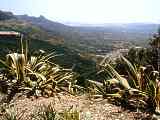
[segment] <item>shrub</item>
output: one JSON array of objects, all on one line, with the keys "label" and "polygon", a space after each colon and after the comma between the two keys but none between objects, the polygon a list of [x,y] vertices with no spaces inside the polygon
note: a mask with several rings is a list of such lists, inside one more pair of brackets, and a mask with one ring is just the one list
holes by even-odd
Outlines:
[{"label": "shrub", "polygon": [[[12,98],[17,92],[26,91],[28,95],[33,95],[37,96],[42,95],[52,96],[54,92],[58,92],[63,90],[67,90],[71,91],[72,90],[72,86],[75,82],[74,75],[76,74],[69,69],[64,69],[58,65],[54,63],[50,60],[56,56],[54,52],[46,55],[45,51],[41,50],[39,51],[37,55],[33,56],[32,55],[28,56],[28,54],[27,43],[25,49],[23,48],[22,39],[21,40],[21,53],[13,53],[6,55],[6,61],[4,61],[0,60],[0,62],[4,64],[5,68],[4,67],[5,74],[3,74],[7,82],[6,83],[8,87],[9,95],[9,100],[13,99]],[[68,88],[68,89],[65,88],[69,87]]]},{"label": "shrub", "polygon": [[125,65],[124,66],[123,72],[124,70],[126,74],[127,73],[125,76],[120,75],[109,63],[105,63],[101,64],[101,72],[107,72],[109,77],[105,77],[111,79],[105,79],[102,83],[100,82],[89,80],[87,80],[91,83],[92,87],[90,89],[95,92],[94,93],[102,96],[105,98],[112,98],[112,99],[116,98],[116,100],[120,100],[123,105],[127,106],[131,105],[135,108],[137,108],[142,107],[143,109],[149,107],[153,110],[159,111],[160,105],[159,101],[160,101],[159,97],[159,93],[160,89],[158,78],[159,74],[159,72],[154,70],[155,69],[151,66],[147,66],[145,67],[141,66],[137,67],[131,64],[125,57],[121,57],[121,64]]},{"label": "shrub", "polygon": [[37,120],[80,120],[80,113],[76,110],[74,110],[71,108],[67,110],[66,108],[64,111],[60,112],[56,111],[53,104],[51,103],[48,105],[44,105],[40,106],[40,108],[34,112],[35,113],[31,115],[32,119]]}]

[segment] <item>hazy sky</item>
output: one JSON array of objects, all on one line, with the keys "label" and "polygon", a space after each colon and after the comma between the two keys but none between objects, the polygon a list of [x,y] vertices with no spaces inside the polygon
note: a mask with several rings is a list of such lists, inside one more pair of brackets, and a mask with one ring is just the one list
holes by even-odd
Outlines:
[{"label": "hazy sky", "polygon": [[160,0],[1,0],[0,3],[0,9],[14,12],[16,14],[26,14],[34,16],[44,15],[46,17],[55,21],[64,22],[71,22],[92,23],[111,23],[138,22],[160,22]]}]

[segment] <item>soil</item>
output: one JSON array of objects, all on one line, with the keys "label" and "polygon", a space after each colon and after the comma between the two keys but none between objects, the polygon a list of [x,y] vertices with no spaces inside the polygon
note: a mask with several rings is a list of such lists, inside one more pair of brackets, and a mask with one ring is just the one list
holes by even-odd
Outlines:
[{"label": "soil", "polygon": [[75,109],[80,112],[80,120],[151,120],[151,118],[149,114],[138,111],[137,112],[133,112],[124,109],[119,106],[114,105],[109,103],[107,100],[108,99],[97,99],[96,101],[92,101],[87,95],[78,96],[74,96],[66,93],[59,93],[58,96],[46,98],[47,97],[41,97],[37,98],[33,97],[31,98],[21,97],[17,98],[9,104],[15,109],[17,115],[18,114],[22,113],[22,111],[25,111],[24,115],[23,120],[30,120],[31,118],[31,116],[30,115],[34,113],[38,107],[39,107],[42,105],[48,105],[52,103],[53,104],[56,111],[60,112],[64,110],[72,108],[73,109]]}]

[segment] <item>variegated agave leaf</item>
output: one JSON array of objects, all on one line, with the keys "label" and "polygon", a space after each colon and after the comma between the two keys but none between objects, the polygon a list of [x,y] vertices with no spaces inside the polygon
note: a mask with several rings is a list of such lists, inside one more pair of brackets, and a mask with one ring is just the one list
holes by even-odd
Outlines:
[{"label": "variegated agave leaf", "polygon": [[127,80],[123,77],[120,76],[122,75],[119,75],[117,71],[110,65],[108,65],[110,64],[106,65],[105,70],[107,70],[110,74],[112,77],[113,78],[117,79],[118,80],[120,85],[121,85],[126,89],[130,89],[131,88]]},{"label": "variegated agave leaf", "polygon": [[128,61],[125,57],[121,56],[121,58],[123,62],[125,65],[126,71],[128,72],[128,76],[129,76],[134,88],[135,88],[140,85],[140,75],[138,74],[140,74],[135,66],[130,63],[130,61]]},{"label": "variegated agave leaf", "polygon": [[8,54],[6,57],[6,62],[10,68],[12,72],[14,71],[19,82],[24,80],[24,78],[25,72],[24,74],[25,66],[25,58],[24,54],[12,53],[14,54]]},{"label": "variegated agave leaf", "polygon": [[88,80],[88,81],[91,85],[92,87],[89,88],[90,90],[95,92],[96,94],[105,96],[106,94],[105,89],[103,83],[91,80]]},{"label": "variegated agave leaf", "polygon": [[160,83],[158,81],[157,84],[156,95],[155,99],[156,105],[156,112],[157,110],[160,114]]}]

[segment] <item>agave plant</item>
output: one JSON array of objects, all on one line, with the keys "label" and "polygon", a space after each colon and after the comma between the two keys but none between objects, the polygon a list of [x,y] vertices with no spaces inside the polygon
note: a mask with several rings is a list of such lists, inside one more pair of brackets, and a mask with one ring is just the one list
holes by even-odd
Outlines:
[{"label": "agave plant", "polygon": [[5,111],[0,118],[3,120],[23,120],[24,119],[24,115],[26,111],[24,110],[19,113],[17,113],[15,109],[12,107],[8,107],[10,108],[5,109]]},{"label": "agave plant", "polygon": [[130,63],[126,58],[122,56],[121,59],[121,63],[125,66],[123,70],[124,72],[125,70],[127,74],[123,75],[121,75],[115,70],[113,66],[106,62],[101,64],[101,72],[107,72],[109,77],[106,77],[102,83],[101,82],[97,82],[90,80],[89,81],[94,87],[94,91],[96,91],[96,94],[100,94],[104,97],[118,98],[127,104],[131,104],[135,106],[133,107],[142,107],[142,106],[146,108],[147,106],[147,104],[156,104],[158,110],[159,103],[158,103],[160,99],[159,98],[159,84],[157,84],[158,82],[158,73],[156,70],[153,75],[153,68],[149,70],[148,67],[144,67],[142,66],[138,67],[138,68]]},{"label": "agave plant", "polygon": [[19,84],[23,81],[24,81],[24,75],[25,59],[24,54],[13,53],[11,54],[6,55],[6,60],[5,62],[1,60],[0,61],[2,63],[6,66],[9,74],[7,75],[10,76],[15,76],[17,81]]},{"label": "agave plant", "polygon": [[54,104],[51,104],[47,105],[41,105],[38,110],[35,111],[34,114],[31,114],[31,118],[34,120],[57,120],[56,117],[57,112],[56,111],[53,105]]},{"label": "agave plant", "polygon": [[60,112],[60,117],[61,115],[63,119],[66,120],[80,120],[80,115],[79,111],[71,109],[67,110],[66,110],[61,113]]},{"label": "agave plant", "polygon": [[[101,68],[101,71],[98,73],[103,72],[107,72],[109,77],[105,77],[107,78],[111,78],[109,79],[104,80],[103,85],[107,85],[106,86],[113,84],[112,85],[114,84],[119,87],[125,90],[129,90],[132,89],[132,88],[129,83],[127,79],[121,75],[108,63],[102,63],[100,64]],[[103,61],[105,61],[104,59]]]},{"label": "agave plant", "polygon": [[64,86],[69,86],[72,81],[74,74],[71,70],[67,69],[63,69],[63,68],[49,61],[52,57],[53,53],[50,54],[45,56],[43,56],[33,57],[32,55],[30,61],[28,61],[26,69],[27,72],[26,77],[27,78],[25,82],[28,86],[28,88],[32,88],[31,91],[38,90],[36,89],[43,90],[38,92],[41,92],[43,95],[46,91],[47,94],[51,94],[56,91],[60,91],[62,88],[59,87]]},{"label": "agave plant", "polygon": [[128,73],[129,78],[128,79],[132,81],[133,84],[134,82],[134,86],[133,87],[142,91],[147,95],[149,99],[148,104],[155,109],[155,110],[160,112],[160,90],[159,77],[158,79],[159,75],[159,72],[154,69],[152,65],[149,65],[145,67],[142,66],[138,68],[140,69],[135,68],[126,58],[122,57],[122,60],[124,64],[125,62],[126,70]]},{"label": "agave plant", "polygon": [[[53,52],[47,55],[44,51],[40,50],[39,54],[38,54],[34,56],[28,56],[28,52],[27,45],[25,51],[22,42],[21,44],[21,53],[13,53],[6,55],[6,61],[4,61],[0,60],[0,62],[4,64],[5,66],[6,76],[9,86],[11,86],[11,94],[9,94],[9,96],[13,96],[10,99],[15,95],[10,95],[17,92],[23,91],[27,91],[28,95],[34,95],[38,96],[39,95],[43,95],[52,96],[54,92],[60,91],[63,90],[67,90],[71,91],[72,87],[72,86],[75,82],[75,79],[73,79],[75,74],[69,69],[65,69],[56,64],[55,64],[50,60],[53,58],[58,55]],[[65,88],[69,87],[68,88],[68,89]]]},{"label": "agave plant", "polygon": [[150,75],[149,76],[147,75],[146,74],[148,81],[145,92],[146,92],[149,97],[148,105],[149,103],[150,105],[156,112],[160,113],[160,86],[158,78],[159,74],[159,72],[157,71],[152,71]]},{"label": "agave plant", "polygon": [[54,107],[54,105],[55,104],[51,103],[48,105],[41,105],[39,109],[34,112],[34,114],[31,114],[32,119],[35,120],[80,120],[80,115],[78,111],[77,110],[73,110],[72,107],[69,109],[65,109],[64,111],[60,112],[56,111]]}]

